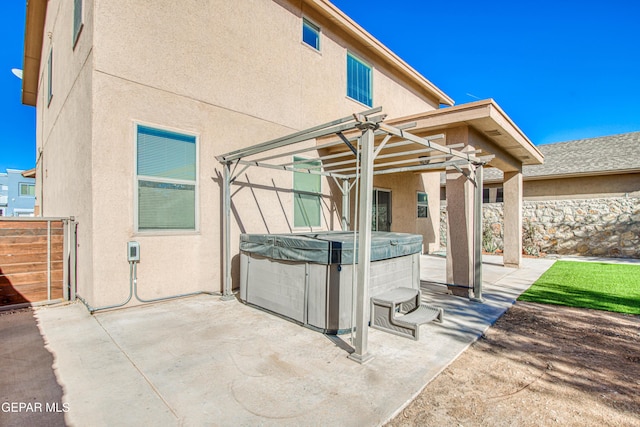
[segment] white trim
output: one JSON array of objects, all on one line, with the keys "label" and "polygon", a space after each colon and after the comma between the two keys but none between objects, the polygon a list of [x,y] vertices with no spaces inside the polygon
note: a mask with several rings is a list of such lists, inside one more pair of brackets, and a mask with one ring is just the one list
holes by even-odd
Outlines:
[{"label": "white trim", "polygon": [[[133,234],[149,236],[156,235],[193,235],[200,234],[200,133],[138,120],[132,120],[133,140],[133,198]],[[196,150],[196,156],[195,163],[196,168],[195,175],[195,182],[188,180],[167,179],[142,175],[137,175],[137,146],[138,126],[148,127],[154,129],[176,133],[195,138]],[[168,229],[146,230],[139,230],[138,225],[138,181],[141,179],[147,181],[172,183],[177,184],[195,185],[195,227],[193,230],[187,229]]]}]

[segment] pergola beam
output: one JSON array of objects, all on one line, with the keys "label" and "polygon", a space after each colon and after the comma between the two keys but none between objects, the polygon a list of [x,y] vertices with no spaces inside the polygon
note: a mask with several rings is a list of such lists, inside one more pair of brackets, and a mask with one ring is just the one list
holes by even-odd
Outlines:
[{"label": "pergola beam", "polygon": [[[216,159],[221,162],[227,162],[236,160],[240,158],[296,143],[334,134],[343,131],[353,129],[357,126],[353,115],[349,116],[303,130],[292,134],[246,148],[230,152],[221,156],[217,156]],[[382,111],[382,107],[376,107],[359,114],[365,118],[372,114]]]},{"label": "pergola beam", "polygon": [[[461,144],[448,146],[437,144],[435,140],[444,139],[443,133],[421,138],[404,130],[416,125],[411,123],[395,127],[383,123],[385,115],[372,115],[381,112],[383,108],[376,108],[262,143],[215,157],[224,165],[222,184],[223,224],[223,299],[232,299],[231,284],[230,224],[231,198],[231,184],[237,175],[252,166],[282,171],[315,174],[343,181],[338,186],[342,192],[343,202],[341,223],[343,230],[349,229],[349,197],[352,186],[348,181],[354,177],[353,185],[359,184],[358,217],[358,258],[356,292],[354,352],[348,357],[362,364],[372,357],[368,351],[369,291],[371,255],[371,232],[373,176],[378,175],[405,172],[420,172],[432,170],[445,170],[450,167],[475,166],[477,180],[482,178],[482,165],[491,160],[494,156],[476,157],[478,151],[462,152],[456,150]],[[274,164],[267,161],[306,152],[339,146],[345,143],[357,152],[345,151],[319,156],[320,166],[296,168],[302,161],[293,160],[280,164]],[[331,135],[339,137],[330,142],[268,155],[257,160],[247,160],[269,150],[280,149]],[[356,160],[335,162],[334,165],[353,163],[360,158],[360,165],[345,169],[323,170],[332,164],[323,165],[322,161],[337,159],[352,155]],[[441,162],[399,167],[394,166],[424,161],[444,160]],[[375,163],[375,159],[387,159],[403,156],[411,157],[396,161]],[[409,146],[405,151],[391,152],[381,155],[384,149]],[[437,150],[440,154],[423,159],[417,156]],[[244,166],[239,173],[232,177],[231,166]],[[376,146],[374,137],[384,135],[383,141]],[[476,187],[476,204],[482,187],[480,183]],[[354,170],[355,174],[341,174],[342,170]],[[478,256],[476,264],[475,268],[481,268],[481,260]],[[360,144],[355,147],[349,142],[359,140]],[[481,281],[481,273],[476,273],[476,282]],[[390,143],[395,136],[401,140]],[[481,288],[477,288],[477,294],[481,296]],[[414,143],[423,148],[417,149]]]},{"label": "pergola beam", "polygon": [[318,169],[305,167],[306,168],[297,168],[289,166],[284,166],[274,165],[266,163],[257,162],[253,161],[239,160],[238,163],[244,165],[249,166],[253,166],[283,171],[296,172],[315,174],[330,177],[335,177],[341,179],[346,179],[347,176],[333,172],[320,170],[321,166],[318,166]]},{"label": "pergola beam", "polygon": [[380,123],[380,129],[399,137],[434,149],[468,161],[473,164],[480,161],[474,156],[450,148],[450,147],[441,145],[433,142],[430,139],[436,139],[432,137],[424,138],[418,137],[410,133],[386,124]]}]

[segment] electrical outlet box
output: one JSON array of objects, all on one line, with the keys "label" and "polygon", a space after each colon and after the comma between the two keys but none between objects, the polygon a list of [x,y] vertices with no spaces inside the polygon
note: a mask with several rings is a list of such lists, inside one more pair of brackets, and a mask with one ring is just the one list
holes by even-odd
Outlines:
[{"label": "electrical outlet box", "polygon": [[128,244],[128,261],[131,262],[139,262],[140,260],[140,247],[138,242],[134,241],[129,241]]}]

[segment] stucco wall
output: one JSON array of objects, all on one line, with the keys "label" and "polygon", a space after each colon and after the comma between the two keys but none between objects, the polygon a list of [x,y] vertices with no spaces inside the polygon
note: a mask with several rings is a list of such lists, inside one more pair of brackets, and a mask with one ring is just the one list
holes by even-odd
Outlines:
[{"label": "stucco wall", "polygon": [[[525,201],[523,205],[523,252],[535,255],[541,252],[550,254],[640,258],[640,198],[617,197],[611,198],[563,200],[533,201]],[[483,217],[484,221],[483,244],[485,250],[502,249],[503,225],[503,203],[483,204]],[[441,223],[441,232],[447,228],[444,219]],[[440,218],[444,218],[443,211]]]},{"label": "stucco wall", "polygon": [[[215,156],[369,108],[346,97],[346,55],[348,49],[373,64],[373,102],[394,117],[435,109],[438,102],[395,78],[386,64],[373,60],[367,47],[329,29],[330,24],[318,16],[280,1],[158,1],[153,3],[113,0],[96,2],[85,1],[85,27],[75,50],[54,49],[56,88],[50,108],[39,102],[39,142],[45,149],[38,171],[41,180],[43,214],[48,215],[75,215],[79,223],[78,270],[79,292],[93,306],[112,305],[127,299],[130,273],[125,251],[127,240],[137,240],[142,250],[138,270],[139,296],[149,299],[197,291],[221,291],[220,166]],[[198,143],[198,210],[197,231],[188,232],[143,233],[135,231],[135,123],[196,135]],[[238,234],[304,231],[293,227],[292,174],[251,169],[240,175],[232,188],[232,254],[238,254]],[[47,22],[56,22],[52,39],[71,44],[71,2],[51,1],[49,12],[64,14],[64,18],[47,17]],[[322,229],[340,229],[337,203],[341,197],[326,179],[322,188],[323,198]],[[322,28],[321,53],[300,42],[303,14]],[[415,188],[408,190],[405,182],[399,179],[389,184],[396,197],[411,193],[412,205],[400,205],[394,212],[402,219],[404,209],[415,215]],[[238,264],[234,258],[233,280],[238,278]]]},{"label": "stucco wall", "polygon": [[640,174],[635,173],[631,174],[620,174],[582,177],[555,179],[535,180],[529,180],[525,181],[523,192],[525,200],[579,199],[601,197],[623,197],[627,195],[631,197],[640,197]]},{"label": "stucco wall", "polygon": [[[410,88],[393,81],[384,65],[370,57],[364,45],[360,46],[332,31],[330,23],[308,10],[303,11],[283,1],[249,1],[231,2],[224,0],[203,2],[194,0],[157,0],[151,8],[146,2],[111,0],[98,3],[96,10],[96,70],[180,96],[199,100],[296,129],[302,129],[368,108],[346,97],[346,54],[347,48],[373,64],[374,105],[382,105],[391,117],[437,107],[437,102],[417,96]],[[318,52],[301,42],[302,15],[321,26],[321,51]]]},{"label": "stucco wall", "polygon": [[[440,245],[437,229],[438,223],[439,202],[437,197],[439,186],[439,173],[425,173],[421,174],[408,172],[395,174],[383,175],[374,177],[374,188],[391,191],[391,231],[397,232],[419,234],[423,236],[424,252],[431,252]],[[417,192],[426,192],[429,196],[428,218],[417,218]],[[354,189],[350,195],[352,220],[351,224],[355,224],[356,194]],[[337,210],[341,211],[341,200],[337,204]]]},{"label": "stucco wall", "polygon": [[[92,158],[92,115],[93,23],[92,19],[93,1],[83,2],[83,29],[74,47],[73,40],[73,1],[50,0],[47,7],[42,57],[39,78],[39,90],[37,102],[36,143],[36,208],[43,216],[58,217],[75,216],[78,226],[78,264],[77,279],[79,293],[84,297],[92,298],[93,268],[93,208],[92,165],[97,159]],[[48,56],[53,46],[52,87],[52,99],[48,103]]]}]

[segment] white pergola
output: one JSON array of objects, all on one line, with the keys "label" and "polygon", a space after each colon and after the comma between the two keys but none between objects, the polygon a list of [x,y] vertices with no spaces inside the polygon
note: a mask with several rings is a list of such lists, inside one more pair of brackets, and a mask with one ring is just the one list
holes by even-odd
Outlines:
[{"label": "white pergola", "polygon": [[[474,209],[474,277],[473,290],[475,299],[482,300],[482,264],[481,260],[482,206],[482,167],[491,160],[493,156],[476,157],[477,151],[459,151],[460,146],[447,146],[435,141],[444,141],[444,133],[420,138],[406,130],[416,125],[411,123],[396,127],[385,124],[386,115],[382,113],[382,106],[269,141],[224,154],[215,158],[223,164],[223,299],[233,299],[232,291],[230,242],[231,198],[231,186],[240,174],[252,166],[283,171],[322,175],[333,179],[342,193],[342,228],[347,231],[350,227],[350,191],[358,184],[358,260],[356,290],[356,314],[354,352],[348,357],[360,363],[366,362],[371,356],[367,351],[369,314],[369,274],[370,270],[373,176],[405,172],[442,171],[453,168],[464,174],[475,186]],[[316,152],[316,157],[305,156],[305,161],[293,161],[292,155]],[[316,160],[320,166],[300,168],[300,163],[308,164]]]}]

